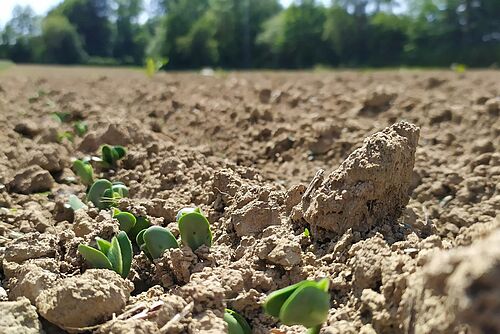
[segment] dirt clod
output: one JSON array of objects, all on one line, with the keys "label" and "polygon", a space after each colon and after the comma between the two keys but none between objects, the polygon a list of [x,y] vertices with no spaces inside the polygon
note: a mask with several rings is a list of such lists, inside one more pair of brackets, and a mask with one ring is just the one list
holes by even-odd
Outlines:
[{"label": "dirt clod", "polygon": [[377,133],[365,139],[362,147],[356,150],[342,163],[340,167],[325,178],[314,184],[306,192],[302,198],[302,202],[295,208],[301,211],[306,222],[314,228],[320,228],[341,234],[350,228],[360,231],[365,231],[376,223],[385,220],[394,220],[398,218],[409,199],[409,191],[419,133],[419,128],[407,122],[400,122]]},{"label": "dirt clod", "polygon": [[15,301],[6,301],[0,302],[0,332],[6,334],[37,334],[42,333],[42,327],[35,307],[31,305],[29,300],[25,298],[20,298]]},{"label": "dirt clod", "polygon": [[98,269],[91,269],[81,275],[63,279],[60,283],[53,287],[42,292],[36,300],[37,309],[43,317],[62,328],[77,328],[91,326],[95,325],[109,319],[113,313],[118,313],[124,308],[130,296],[130,292],[133,290],[131,283],[122,279],[119,275],[110,270]]},{"label": "dirt clod", "polygon": [[22,169],[18,172],[16,174],[12,180],[9,185],[12,190],[19,193],[24,194],[29,194],[39,192],[49,191],[52,187],[54,182],[53,178],[48,171],[43,169],[37,165],[32,165],[32,166]]}]

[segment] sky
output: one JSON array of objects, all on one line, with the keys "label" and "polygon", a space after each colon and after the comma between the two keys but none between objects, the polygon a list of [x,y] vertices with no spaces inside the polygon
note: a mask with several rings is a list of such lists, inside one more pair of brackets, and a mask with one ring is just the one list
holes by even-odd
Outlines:
[{"label": "sky", "polygon": [[[3,26],[10,19],[13,8],[17,5],[30,5],[38,15],[45,15],[47,11],[62,1],[63,0],[0,0],[0,26]],[[293,0],[280,0],[284,6],[288,6]],[[327,3],[327,0],[323,0],[324,3]]]},{"label": "sky", "polygon": [[30,5],[34,10],[38,14],[45,14],[49,9],[61,1],[59,0],[0,0],[0,26],[3,26],[10,19],[13,8],[17,5]]}]

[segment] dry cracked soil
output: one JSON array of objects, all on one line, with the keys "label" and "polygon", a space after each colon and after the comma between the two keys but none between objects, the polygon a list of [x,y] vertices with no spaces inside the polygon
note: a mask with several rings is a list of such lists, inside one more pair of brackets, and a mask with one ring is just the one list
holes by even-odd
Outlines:
[{"label": "dry cracked soil", "polygon": [[[148,79],[141,71],[17,66],[0,73],[0,333],[224,333],[228,329],[222,318],[225,306],[237,311],[249,321],[254,333],[304,333],[303,326],[285,326],[263,312],[262,304],[268,293],[305,279],[330,278],[330,313],[320,333],[500,334],[500,72],[491,70],[459,74],[449,71],[309,72],[216,73],[212,77],[191,73],[162,73]],[[119,224],[108,211],[91,208],[74,212],[65,205],[71,193],[83,199],[85,191],[71,169],[72,159],[97,154],[101,144],[124,145],[129,151],[116,169],[100,176],[126,183],[131,195],[118,203],[119,208],[150,219],[151,223],[169,228],[174,235],[180,235],[174,218],[181,207],[198,206],[208,217],[214,237],[213,246],[192,250],[188,247],[168,250],[154,262],[135,249],[131,272],[126,280],[110,270],[89,268],[77,251],[79,243],[94,245],[97,236],[108,240],[118,232]],[[75,121],[84,121],[90,128],[84,135],[70,137]],[[64,123],[54,119],[55,112],[66,113]]]}]

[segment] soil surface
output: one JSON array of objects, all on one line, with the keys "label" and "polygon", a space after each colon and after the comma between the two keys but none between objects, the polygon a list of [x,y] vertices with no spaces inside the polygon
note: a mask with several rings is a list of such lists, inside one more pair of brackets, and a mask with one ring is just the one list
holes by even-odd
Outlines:
[{"label": "soil surface", "polygon": [[[18,66],[0,73],[0,333],[223,333],[228,330],[222,316],[226,306],[245,316],[256,333],[304,333],[303,326],[286,327],[262,311],[262,304],[268,293],[305,279],[330,278],[331,311],[320,333],[500,333],[500,71],[468,71],[462,75],[449,71],[218,73],[210,77],[192,73],[162,73],[148,79],[142,71]],[[116,169],[100,176],[125,183],[131,189],[129,198],[121,200],[118,208],[149,218],[153,224],[165,226],[178,236],[175,214],[183,207],[198,206],[209,217],[215,244],[192,251],[189,247],[169,250],[153,262],[136,250],[128,279],[108,270],[90,269],[76,250],[80,243],[95,245],[96,236],[110,240],[120,227],[108,211],[91,208],[74,212],[64,205],[72,193],[83,199],[85,190],[71,170],[72,159],[97,154],[101,144],[125,145],[129,152]],[[90,130],[82,136],[70,136],[75,121],[86,121]],[[54,119],[54,112],[67,113],[64,123]]]}]

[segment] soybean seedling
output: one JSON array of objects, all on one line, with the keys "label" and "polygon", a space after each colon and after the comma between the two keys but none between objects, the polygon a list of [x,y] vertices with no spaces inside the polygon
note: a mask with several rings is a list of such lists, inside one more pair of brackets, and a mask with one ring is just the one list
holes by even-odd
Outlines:
[{"label": "soybean seedling", "polygon": [[201,212],[200,208],[184,208],[179,211],[176,218],[178,224],[182,242],[193,250],[197,250],[201,245],[205,245],[211,248],[212,242],[212,235],[209,222],[205,216]]},{"label": "soybean seedling", "polygon": [[228,325],[228,334],[251,334],[252,330],[247,321],[240,315],[234,311],[229,309],[225,309],[224,315],[224,319]]},{"label": "soybean seedling", "polygon": [[[146,217],[138,216],[140,217],[136,217],[136,222],[135,224],[128,232],[130,239],[136,241],[137,239],[137,235],[151,226],[151,224],[147,218]],[[138,243],[139,247],[141,246]]]},{"label": "soybean seedling", "polygon": [[53,115],[54,119],[55,119],[61,123],[63,123],[69,121],[71,117],[71,113],[67,112],[54,112]]},{"label": "soybean seedling", "polygon": [[90,265],[93,268],[114,270],[124,278],[126,278],[130,271],[132,259],[132,245],[127,235],[124,231],[120,231],[117,236],[113,237],[110,242],[100,238],[96,239],[98,249],[82,244],[78,245],[78,251]]},{"label": "soybean seedling", "polygon": [[93,183],[93,170],[92,165],[88,162],[87,162],[80,160],[75,160],[73,163],[73,169],[80,179],[82,183],[88,187],[90,187]]},{"label": "soybean seedling", "polygon": [[277,317],[284,324],[289,326],[294,325],[302,325],[308,328],[308,334],[318,334],[322,324],[327,318],[330,305],[330,297],[328,292],[329,280],[325,278],[318,282],[306,280],[271,293],[267,298],[264,305],[265,311],[272,316]]},{"label": "soybean seedling", "polygon": [[69,196],[68,201],[68,203],[64,206],[70,207],[73,211],[77,211],[79,209],[86,209],[87,207],[77,196],[72,194],[72,195]]},{"label": "soybean seedling", "polygon": [[179,248],[177,241],[173,235],[168,229],[158,226],[153,226],[141,231],[137,235],[136,240],[137,244],[141,250],[145,252],[148,257],[152,259],[156,259],[160,257],[163,252],[167,249],[174,248]]},{"label": "soybean seedling", "polygon": [[103,145],[101,148],[101,152],[102,160],[103,164],[108,168],[115,166],[116,166],[117,161],[123,158],[126,154],[126,150],[123,146],[115,145],[117,146]]},{"label": "soybean seedling", "polygon": [[135,225],[137,221],[136,217],[130,213],[129,212],[121,211],[117,208],[113,208],[113,218],[117,219],[120,225],[120,230],[129,233],[129,232]]},{"label": "soybean seedling", "polygon": [[88,126],[85,122],[79,121],[73,125],[74,132],[80,137],[84,136],[87,132],[88,130]]},{"label": "soybean seedling", "polygon": [[75,141],[74,140],[74,135],[72,132],[68,131],[62,131],[57,133],[57,141],[60,143],[62,143],[65,139],[71,142]]},{"label": "soybean seedling", "polygon": [[146,60],[146,69],[146,73],[149,78],[153,77],[155,73],[157,73],[160,69],[164,67],[168,64],[169,60],[168,58],[163,58],[159,60],[156,60],[149,56]]},{"label": "soybean seedling", "polygon": [[108,180],[104,179],[98,179],[93,183],[88,192],[87,196],[87,200],[91,201],[96,208],[103,209],[116,206],[119,199],[123,198],[128,196],[128,189],[123,183],[119,182],[115,182],[113,183]]}]

